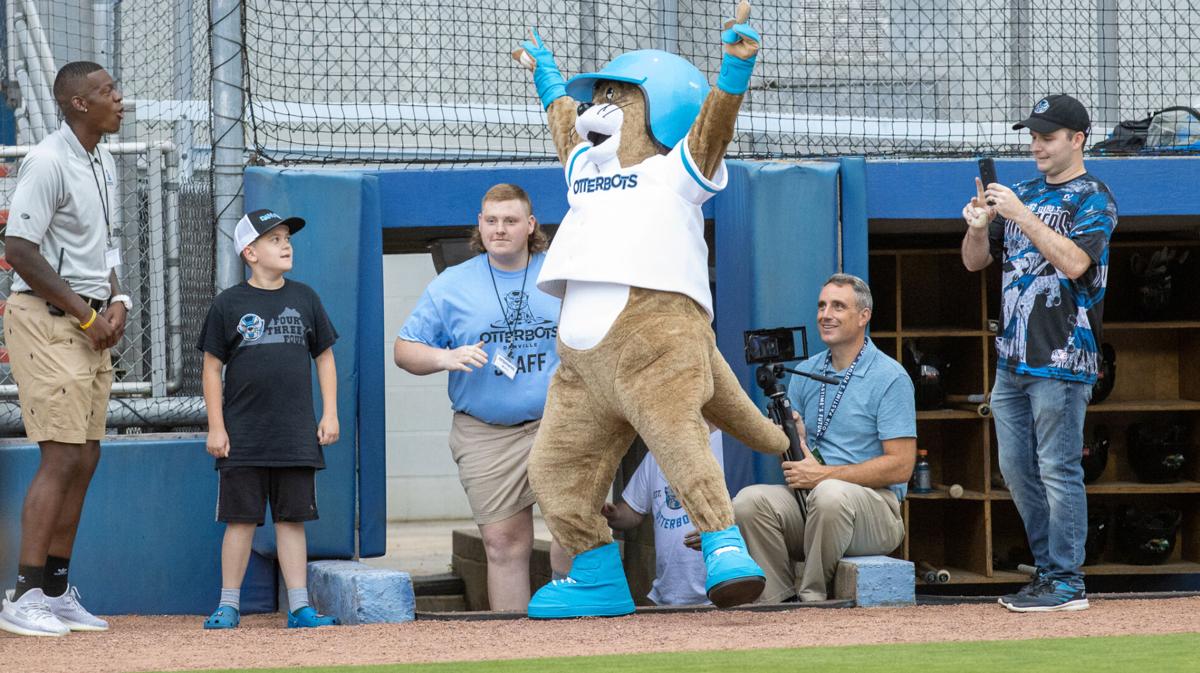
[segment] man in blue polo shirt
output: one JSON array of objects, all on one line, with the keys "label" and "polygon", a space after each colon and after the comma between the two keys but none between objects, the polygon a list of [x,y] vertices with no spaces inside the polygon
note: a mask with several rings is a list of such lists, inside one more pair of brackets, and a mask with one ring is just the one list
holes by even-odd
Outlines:
[{"label": "man in blue polo shirt", "polygon": [[[817,322],[820,338],[828,349],[801,363],[798,369],[837,378],[839,385],[825,384],[803,377],[792,377],[788,398],[801,417],[796,422],[804,455],[803,460],[782,463],[786,485],[752,485],[741,490],[734,501],[735,517],[752,557],[765,571],[767,584],[758,602],[778,604],[797,595],[794,561],[805,560],[798,596],[801,601],[825,600],[838,562],[845,555],[888,554],[902,542],[904,530],[900,506],[916,459],[916,416],[913,384],[900,363],[878,350],[865,333],[874,307],[870,289],[862,279],[848,274],[835,274],[826,281],[818,300]],[[807,494],[807,521],[801,514],[793,488]]]}]

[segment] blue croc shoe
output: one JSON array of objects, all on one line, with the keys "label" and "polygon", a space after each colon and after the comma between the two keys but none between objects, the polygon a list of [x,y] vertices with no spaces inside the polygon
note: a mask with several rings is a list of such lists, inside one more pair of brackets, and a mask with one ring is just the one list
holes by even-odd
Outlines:
[{"label": "blue croc shoe", "polygon": [[239,610],[230,606],[219,606],[209,618],[203,624],[203,629],[231,629],[237,627],[240,622],[240,614]]},{"label": "blue croc shoe", "polygon": [[580,554],[574,558],[571,570],[566,579],[555,580],[539,589],[528,604],[528,617],[539,619],[610,616],[619,616],[633,613],[635,609],[623,568],[617,544],[614,542]]},{"label": "blue croc shoe", "polygon": [[701,546],[707,573],[706,584],[706,593],[710,601],[718,607],[725,608],[753,602],[760,596],[765,586],[765,574],[748,553],[739,529],[736,525],[720,531],[701,533]]},{"label": "blue croc shoe", "polygon": [[305,606],[295,611],[288,614],[287,628],[304,628],[339,625],[339,620],[335,617],[319,614],[315,609],[310,606]]}]

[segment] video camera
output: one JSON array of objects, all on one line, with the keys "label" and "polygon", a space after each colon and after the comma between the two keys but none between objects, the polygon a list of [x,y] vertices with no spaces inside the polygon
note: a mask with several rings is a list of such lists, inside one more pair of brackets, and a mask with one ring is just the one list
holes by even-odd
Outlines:
[{"label": "video camera", "polygon": [[[744,332],[746,363],[751,365],[780,363],[790,361],[807,359],[808,355],[805,326],[751,330]],[[801,334],[802,354],[798,359],[795,354],[795,336],[796,331]]]},{"label": "video camera", "polygon": [[[808,350],[805,326],[797,326],[744,331],[745,362],[750,365],[757,365],[755,373],[756,383],[769,399],[767,412],[772,421],[782,428],[789,440],[789,448],[784,455],[784,461],[796,461],[803,458],[799,437],[792,418],[793,414],[786,387],[782,383],[784,374],[789,373],[810,378],[824,383],[839,384],[838,379],[788,368],[784,366],[785,362],[808,359]],[[794,493],[802,514],[806,519],[807,511],[805,494],[797,489]],[[795,336],[796,332],[800,333],[801,355],[797,358]],[[812,447],[813,457],[823,463],[818,448]]]}]

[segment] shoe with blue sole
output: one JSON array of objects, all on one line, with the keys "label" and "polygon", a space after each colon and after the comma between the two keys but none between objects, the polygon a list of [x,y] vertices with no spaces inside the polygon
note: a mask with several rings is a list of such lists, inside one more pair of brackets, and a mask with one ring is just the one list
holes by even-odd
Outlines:
[{"label": "shoe with blue sole", "polygon": [[1089,609],[1089,604],[1084,587],[1075,587],[1063,581],[1047,581],[1041,585],[1040,591],[1035,591],[1023,596],[1018,596],[1004,604],[1007,609],[1014,612],[1032,612],[1075,611]]},{"label": "shoe with blue sole", "polygon": [[710,601],[720,609],[755,602],[765,588],[765,573],[750,556],[739,528],[735,525],[720,531],[701,533],[701,547],[707,572],[706,583],[706,593]]},{"label": "shoe with blue sole", "polygon": [[1038,594],[1042,592],[1047,584],[1052,582],[1044,575],[1040,569],[1036,569],[1031,581],[1014,593],[1004,595],[998,598],[998,603],[1006,607],[1014,601],[1022,601],[1030,596]]},{"label": "shoe with blue sole", "polygon": [[315,609],[310,606],[304,606],[288,614],[287,625],[288,628],[307,628],[339,625],[339,620],[335,617],[319,614]]},{"label": "shoe with blue sole", "polygon": [[236,628],[240,622],[240,614],[239,609],[227,606],[219,606],[203,624],[203,629],[229,629]]},{"label": "shoe with blue sole", "polygon": [[538,619],[554,619],[588,617],[610,617],[631,614],[635,609],[623,568],[617,543],[613,542],[582,553],[574,558],[571,570],[567,578],[553,581],[539,589],[531,599],[528,608],[528,617]]}]

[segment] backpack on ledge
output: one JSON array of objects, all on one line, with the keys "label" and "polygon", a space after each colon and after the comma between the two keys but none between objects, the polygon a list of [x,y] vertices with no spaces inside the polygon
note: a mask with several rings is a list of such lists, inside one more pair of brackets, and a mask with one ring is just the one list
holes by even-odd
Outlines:
[{"label": "backpack on ledge", "polygon": [[1089,153],[1095,155],[1118,155],[1148,153],[1200,152],[1200,112],[1189,106],[1173,106],[1153,113],[1143,119],[1122,121],[1115,127],[1107,138],[1093,146]]}]

